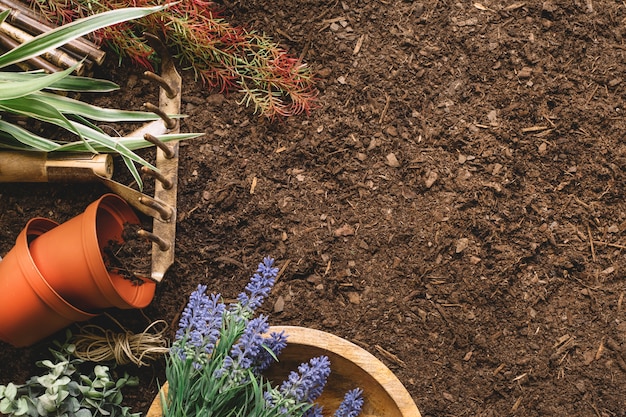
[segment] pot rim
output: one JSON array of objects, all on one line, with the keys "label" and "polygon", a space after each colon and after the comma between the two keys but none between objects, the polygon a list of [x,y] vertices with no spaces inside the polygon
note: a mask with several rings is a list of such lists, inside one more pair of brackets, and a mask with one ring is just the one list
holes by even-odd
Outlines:
[{"label": "pot rim", "polygon": [[268,333],[284,331],[287,336],[287,347],[291,343],[310,347],[330,352],[350,361],[374,379],[379,382],[391,399],[397,406],[402,416],[420,417],[421,415],[413,399],[404,386],[391,370],[372,354],[361,347],[337,335],[320,330],[300,326],[284,325],[270,326]]}]

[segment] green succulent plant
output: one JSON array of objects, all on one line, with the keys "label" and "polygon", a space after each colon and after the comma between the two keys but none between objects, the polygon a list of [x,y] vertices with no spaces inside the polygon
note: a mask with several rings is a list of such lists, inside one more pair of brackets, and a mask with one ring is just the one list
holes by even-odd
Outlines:
[{"label": "green succulent plant", "polygon": [[[54,152],[105,152],[119,154],[137,182],[142,183],[135,163],[155,169],[150,163],[136,154],[134,150],[153,145],[139,137],[112,137],[96,126],[97,122],[147,122],[160,118],[154,112],[132,111],[98,107],[55,92],[104,93],[119,89],[118,85],[110,81],[72,75],[74,66],[60,72],[48,74],[41,71],[9,71],[5,69],[60,46],[95,30],[122,22],[142,17],[164,9],[164,6],[118,9],[90,16],[56,28],[14,48],[0,56],[0,149]],[[42,133],[29,130],[6,118],[9,114],[38,120],[46,125],[60,127],[68,134],[67,139],[55,140],[45,137]],[[157,136],[163,142],[193,138],[200,134],[184,133]],[[0,24],[6,19],[11,10],[0,13]],[[183,116],[171,115],[172,119]]]},{"label": "green succulent plant", "polygon": [[[69,342],[71,334],[67,333],[67,341],[63,344],[55,342],[58,349],[49,349],[55,360],[43,360],[36,364],[47,371],[44,375],[31,377],[25,384],[19,385],[12,383],[0,386],[0,414],[11,416],[46,417],[97,417],[101,416],[138,417],[141,413],[131,413],[128,407],[122,406],[123,396],[121,390],[126,386],[137,386],[138,378],[130,377],[126,374],[117,380],[113,377],[108,366],[88,363],[74,356],[75,346]],[[91,368],[87,374],[83,370]]]}]

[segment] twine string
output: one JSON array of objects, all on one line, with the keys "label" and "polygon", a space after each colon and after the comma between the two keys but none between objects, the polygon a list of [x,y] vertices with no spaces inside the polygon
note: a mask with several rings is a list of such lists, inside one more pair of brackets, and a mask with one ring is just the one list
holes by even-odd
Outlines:
[{"label": "twine string", "polygon": [[169,351],[168,341],[164,335],[168,326],[164,320],[158,320],[151,323],[143,332],[136,334],[126,329],[116,320],[109,316],[122,330],[122,332],[115,332],[97,325],[89,324],[82,326],[80,334],[74,338],[75,356],[85,361],[98,362],[114,361],[121,366],[132,362],[138,366],[149,366],[148,361],[152,361]]}]

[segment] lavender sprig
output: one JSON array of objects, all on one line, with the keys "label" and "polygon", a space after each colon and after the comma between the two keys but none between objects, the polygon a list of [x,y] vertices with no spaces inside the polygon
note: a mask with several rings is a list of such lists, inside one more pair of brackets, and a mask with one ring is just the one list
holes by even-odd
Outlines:
[{"label": "lavender sprig", "polygon": [[[278,268],[274,268],[274,260],[268,257],[264,259],[235,303],[226,308],[219,295],[206,295],[206,285],[200,285],[193,291],[181,316],[175,338],[167,363],[166,374],[170,388],[163,402],[163,413],[164,417],[194,416],[229,417],[236,416],[259,417],[322,417],[322,407],[314,403],[321,394],[330,373],[330,362],[327,356],[316,357],[302,364],[279,386],[273,386],[261,373],[275,361],[288,342],[284,332],[274,332],[266,336],[269,329],[268,319],[264,314],[252,319],[254,312],[269,294],[278,274]],[[356,417],[362,405],[361,390],[352,390],[345,398],[335,417]]]},{"label": "lavender sprig", "polygon": [[244,332],[232,347],[229,354],[224,358],[222,367],[216,370],[214,374],[214,378],[221,378],[224,374],[228,374],[230,381],[238,383],[247,373],[245,371],[251,368],[257,357],[263,349],[262,347],[264,340],[263,334],[267,332],[269,328],[266,316],[262,315],[247,322]]},{"label": "lavender sprig", "polygon": [[172,348],[172,352],[178,355],[181,360],[186,360],[190,355],[193,359],[195,368],[198,370],[211,354],[219,338],[222,325],[223,315],[225,308],[224,304],[220,302],[220,298],[219,294],[214,294],[209,296],[205,293],[207,288],[206,285],[199,285],[195,291],[190,296],[189,301],[182,314],[179,323],[179,328],[176,333],[175,342]]},{"label": "lavender sprig", "polygon": [[[298,371],[293,371],[289,374],[288,379],[283,382],[280,387],[270,389],[264,393],[264,401],[267,409],[274,410],[275,414],[270,415],[292,415],[290,410],[298,409],[302,414],[297,414],[303,417],[321,417],[321,407],[313,403],[321,393],[325,385],[330,372],[330,362],[327,356],[320,356],[311,359],[308,363],[303,363],[298,367]],[[307,403],[306,407],[300,406]]]},{"label": "lavender sprig", "polygon": [[280,386],[280,393],[285,397],[292,398],[298,402],[305,401],[312,402],[316,400],[322,392],[330,372],[330,362],[327,356],[321,356],[310,359],[309,363],[302,363],[298,368],[298,372],[292,371],[285,382]]},{"label": "lavender sprig", "polygon": [[262,303],[269,294],[275,282],[279,270],[273,266],[274,260],[269,257],[265,257],[262,263],[259,263],[256,273],[251,277],[250,281],[246,286],[244,291],[238,295],[238,303],[231,305],[231,309],[237,314],[247,317],[251,316]]},{"label": "lavender sprig", "polygon": [[322,411],[323,407],[317,404],[314,404],[313,406],[304,413],[303,417],[323,417]]},{"label": "lavender sprig", "polygon": [[272,332],[269,337],[265,338],[263,345],[264,348],[257,356],[256,372],[260,373],[266,370],[271,364],[275,362],[280,354],[287,344],[287,337],[284,331],[279,332],[281,333]]},{"label": "lavender sprig", "polygon": [[362,389],[356,388],[349,391],[345,394],[344,399],[335,413],[333,417],[357,417],[361,412],[364,401],[362,396],[363,392]]}]

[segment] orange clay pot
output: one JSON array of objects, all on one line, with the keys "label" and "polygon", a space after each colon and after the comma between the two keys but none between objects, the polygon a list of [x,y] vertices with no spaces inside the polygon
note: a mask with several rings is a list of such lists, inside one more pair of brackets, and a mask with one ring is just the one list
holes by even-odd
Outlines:
[{"label": "orange clay pot", "polygon": [[148,305],[154,296],[156,284],[152,282],[145,282],[139,285],[114,272],[108,270],[103,257],[103,249],[112,241],[123,243],[122,233],[126,224],[139,224],[139,220],[129,205],[121,198],[114,194],[106,194],[89,205],[83,213],[43,234],[31,243],[30,250],[35,264],[50,286],[73,306],[89,312],[97,312],[103,309],[114,307],[123,309],[142,308]]},{"label": "orange clay pot", "polygon": [[0,263],[0,331],[0,340],[7,342],[17,347],[28,346],[75,322],[85,321],[95,316],[73,306],[66,301],[52,288],[48,284],[37,269],[29,252],[29,242],[58,225],[54,221],[41,218],[34,218],[28,222],[26,226],[16,239],[16,244]]}]

